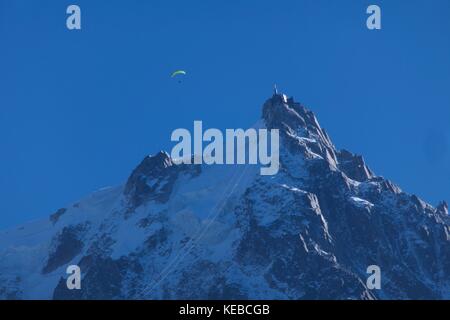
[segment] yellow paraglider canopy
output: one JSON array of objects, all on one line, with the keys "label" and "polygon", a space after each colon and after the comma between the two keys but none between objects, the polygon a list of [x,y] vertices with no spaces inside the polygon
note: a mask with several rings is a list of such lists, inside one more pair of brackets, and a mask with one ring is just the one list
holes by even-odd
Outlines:
[{"label": "yellow paraglider canopy", "polygon": [[180,75],[186,75],[186,72],[182,70],[178,70],[174,72],[173,72],[171,76],[172,78],[177,76]]}]

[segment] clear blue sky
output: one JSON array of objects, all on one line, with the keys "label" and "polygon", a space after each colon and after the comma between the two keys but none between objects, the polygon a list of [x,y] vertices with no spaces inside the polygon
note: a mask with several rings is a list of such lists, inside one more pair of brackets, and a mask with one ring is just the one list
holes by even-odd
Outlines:
[{"label": "clear blue sky", "polygon": [[[132,0],[108,1],[0,0],[0,229],[47,215],[102,186],[121,184],[145,155],[171,149],[170,134],[177,127],[191,128],[194,120],[203,120],[206,127],[234,128],[251,126],[261,114],[261,104],[271,95],[272,85],[276,82],[280,89],[311,107],[338,147],[362,154],[375,172],[394,181],[408,192],[417,194],[433,204],[442,199],[450,199],[450,0],[372,1],[279,0],[275,1],[200,0]],[[369,31],[365,25],[368,4],[379,4],[382,9],[382,31]],[[69,4],[78,4],[82,11],[82,31],[66,30],[66,9]],[[182,85],[171,79],[169,74],[180,67],[189,73]]]}]

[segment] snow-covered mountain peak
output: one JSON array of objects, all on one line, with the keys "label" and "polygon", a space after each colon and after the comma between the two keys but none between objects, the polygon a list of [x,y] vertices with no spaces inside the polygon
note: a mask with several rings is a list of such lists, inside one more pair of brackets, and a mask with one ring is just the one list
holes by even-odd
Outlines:
[{"label": "snow-covered mountain peak", "polygon": [[[254,127],[280,130],[280,170],[276,176],[260,176],[255,165],[214,165],[176,164],[165,151],[146,157],[133,171],[124,185],[99,191],[56,212],[48,218],[0,233],[0,297],[22,299],[36,298],[73,299],[390,299],[450,299],[450,237],[448,205],[444,202],[435,208],[415,196],[402,191],[398,186],[371,171],[362,157],[345,150],[338,150],[312,112],[286,95],[276,92],[264,103],[262,120]],[[67,290],[65,267],[73,264],[79,265],[82,272],[82,290]],[[371,290],[366,286],[367,266],[378,265],[382,272],[382,290]]]},{"label": "snow-covered mountain peak", "polygon": [[335,170],[339,170],[346,174],[350,179],[357,181],[365,181],[375,177],[374,173],[370,169],[366,164],[362,156],[354,154],[346,150],[337,150],[327,133],[320,125],[314,113],[310,110],[301,104],[281,93],[275,92],[272,97],[264,103],[262,116],[268,128],[273,128],[280,129],[282,139],[287,150],[296,155],[300,155],[306,159],[321,159],[325,160],[328,166]]}]

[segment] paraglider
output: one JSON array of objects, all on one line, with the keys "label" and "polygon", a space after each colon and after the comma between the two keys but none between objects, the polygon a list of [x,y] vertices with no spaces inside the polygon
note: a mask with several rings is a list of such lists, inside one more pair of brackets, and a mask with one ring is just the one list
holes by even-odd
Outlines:
[{"label": "paraglider", "polygon": [[[183,70],[178,70],[174,72],[173,72],[171,76],[171,78],[174,78],[186,75],[187,73]],[[181,83],[181,80],[178,80],[178,83]]]},{"label": "paraglider", "polygon": [[172,78],[177,76],[178,75],[186,75],[186,72],[183,70],[178,70],[174,72],[173,72],[171,76]]}]

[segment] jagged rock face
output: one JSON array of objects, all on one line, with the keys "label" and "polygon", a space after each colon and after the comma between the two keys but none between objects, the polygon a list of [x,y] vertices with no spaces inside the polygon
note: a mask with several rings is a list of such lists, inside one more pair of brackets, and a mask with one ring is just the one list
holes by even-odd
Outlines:
[{"label": "jagged rock face", "polygon": [[72,226],[64,227],[60,233],[52,240],[53,245],[53,249],[50,253],[46,264],[42,270],[42,274],[47,274],[55,270],[61,266],[71,261],[74,257],[80,253],[83,247],[83,243],[80,239],[80,235],[81,236],[85,227],[84,225],[78,225]]},{"label": "jagged rock face", "polygon": [[448,209],[448,205],[446,201],[442,201],[438,206],[437,208],[437,212],[441,213],[443,216],[447,216],[449,213]]},{"label": "jagged rock face", "polygon": [[[122,187],[100,191],[88,198],[57,212],[39,225],[26,225],[10,233],[0,234],[0,296],[4,298],[91,299],[433,299],[450,299],[450,237],[448,207],[445,202],[434,208],[413,195],[405,193],[393,183],[374,174],[365,163],[362,157],[345,150],[337,150],[310,110],[281,94],[276,94],[263,105],[263,121],[267,127],[280,129],[280,172],[275,176],[259,176],[259,169],[249,165],[225,166],[176,165],[164,151],[145,158]],[[82,271],[82,290],[67,290],[65,269],[70,264],[78,264]],[[381,290],[370,290],[366,285],[366,268],[371,265],[378,265],[382,271]],[[40,279],[46,285],[36,285],[36,279]],[[25,260],[30,267],[20,269]]]},{"label": "jagged rock face", "polygon": [[54,214],[50,215],[50,217],[49,218],[52,223],[55,224],[57,223],[59,219],[67,210],[66,208],[59,208]]},{"label": "jagged rock face", "polygon": [[133,172],[129,178],[125,186],[124,194],[128,196],[131,209],[135,209],[146,202],[153,200],[162,203],[167,202],[171,195],[173,186],[181,173],[189,173],[193,176],[199,174],[200,166],[175,165],[170,157],[167,153],[161,151],[157,155],[146,157],[141,163]]},{"label": "jagged rock face", "polygon": [[363,156],[357,156],[353,154],[346,150],[343,150],[337,154],[338,159],[339,163],[339,167],[350,179],[361,182],[366,181],[374,177],[374,175],[371,171],[366,165],[362,157]]}]

